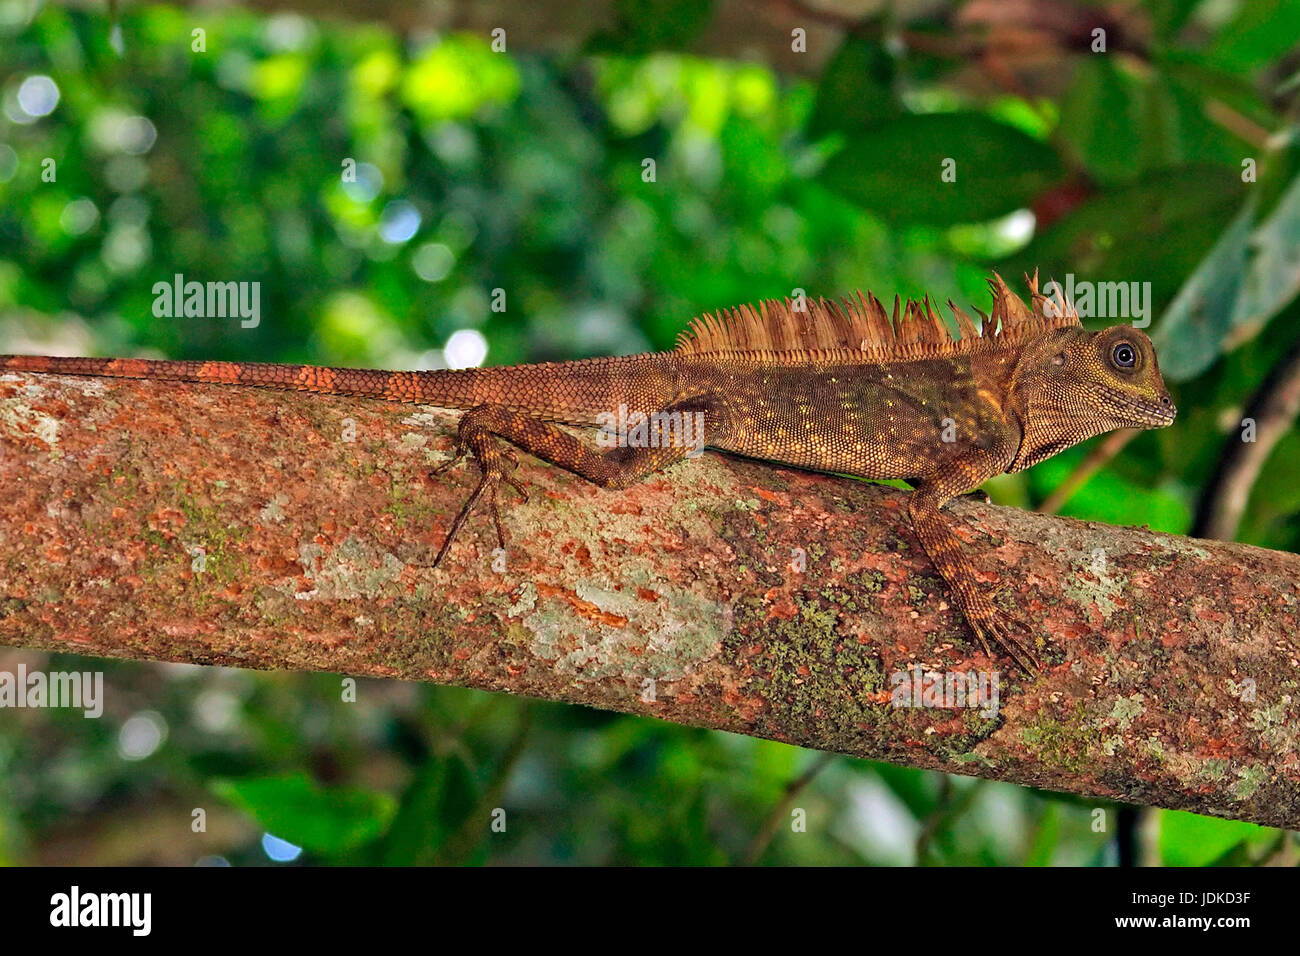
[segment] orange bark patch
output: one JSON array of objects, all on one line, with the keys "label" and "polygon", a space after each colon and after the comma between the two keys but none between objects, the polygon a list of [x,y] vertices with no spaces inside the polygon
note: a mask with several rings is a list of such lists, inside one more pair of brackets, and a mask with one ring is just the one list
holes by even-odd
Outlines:
[{"label": "orange bark patch", "polygon": [[612,627],[625,627],[629,620],[625,617],[603,611],[595,604],[579,597],[575,594],[562,588],[539,583],[537,589],[540,595],[548,597],[558,597],[570,604],[579,616],[593,623],[601,624]]}]

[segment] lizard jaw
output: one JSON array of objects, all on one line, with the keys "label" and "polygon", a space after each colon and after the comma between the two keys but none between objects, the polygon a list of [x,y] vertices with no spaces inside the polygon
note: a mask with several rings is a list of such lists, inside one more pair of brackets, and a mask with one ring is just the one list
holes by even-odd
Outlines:
[{"label": "lizard jaw", "polygon": [[1122,421],[1124,427],[1151,428],[1160,428],[1170,426],[1177,417],[1177,409],[1168,395],[1163,395],[1159,402],[1151,402],[1111,389],[1105,389],[1101,395],[1107,411]]}]

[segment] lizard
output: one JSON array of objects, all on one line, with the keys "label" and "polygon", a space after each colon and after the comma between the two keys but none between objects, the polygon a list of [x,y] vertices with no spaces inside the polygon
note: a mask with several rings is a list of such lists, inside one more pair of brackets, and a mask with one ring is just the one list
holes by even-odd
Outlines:
[{"label": "lizard", "polygon": [[[767,300],[698,316],[669,351],[514,366],[425,371],[390,371],[264,363],[25,356],[0,356],[0,370],[248,386],[407,402],[462,410],[453,456],[435,475],[472,456],[480,479],[452,521],[433,566],[442,564],[467,517],[484,497],[500,544],[506,546],[496,494],[503,483],[527,499],[527,491],[514,475],[517,448],[605,488],[623,488],[687,458],[701,446],[803,469],[875,480],[902,479],[912,487],[907,508],[915,535],[986,654],[995,660],[995,646],[1031,675],[1040,665],[1024,623],[997,608],[977,577],[943,509],[946,503],[1002,473],[1017,473],[1086,439],[1117,428],[1160,428],[1177,416],[1148,336],[1129,325],[1086,331],[1072,303],[1041,294],[1035,271],[1028,305],[995,272],[989,280],[993,306],[977,323],[950,300],[956,335],[927,298],[887,310],[872,292],[841,300]],[[600,450],[558,426],[606,426],[619,408],[631,409],[623,421],[643,425],[639,437]],[[677,421],[702,422],[702,440],[688,444]]]}]

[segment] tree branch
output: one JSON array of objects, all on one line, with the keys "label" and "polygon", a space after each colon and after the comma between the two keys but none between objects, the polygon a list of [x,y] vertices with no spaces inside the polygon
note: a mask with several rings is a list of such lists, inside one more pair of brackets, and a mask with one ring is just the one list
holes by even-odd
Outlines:
[{"label": "tree branch", "polygon": [[1235,429],[1229,434],[1214,473],[1201,498],[1193,527],[1194,532],[1205,537],[1226,540],[1234,538],[1248,505],[1256,480],[1277,444],[1294,425],[1300,412],[1300,338],[1291,347],[1288,353],[1273,369],[1250,401],[1243,418],[1255,420],[1255,435],[1253,441],[1243,441],[1239,430]]},{"label": "tree branch", "polygon": [[[951,506],[965,547],[1004,607],[1050,638],[1044,675],[1031,681],[978,653],[908,526],[903,492],[708,454],[625,491],[605,491],[527,458],[518,475],[534,489],[529,505],[505,504],[506,570],[493,571],[490,522],[479,514],[438,571],[426,567],[474,476],[427,477],[449,448],[453,414],[418,407],[231,388],[6,374],[0,377],[0,641],[90,655],[393,677],[479,687],[641,714],[865,757],[1119,800],[1300,828],[1299,670],[1300,556],[1105,526],[960,501]],[[946,672],[1002,667],[997,711],[891,706],[892,678],[916,664]],[[791,568],[796,548],[807,553],[806,571]]]}]

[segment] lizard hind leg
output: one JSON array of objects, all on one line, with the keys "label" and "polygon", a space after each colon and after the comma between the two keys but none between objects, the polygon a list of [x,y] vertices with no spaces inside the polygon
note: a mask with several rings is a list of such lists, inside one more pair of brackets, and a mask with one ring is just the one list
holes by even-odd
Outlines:
[{"label": "lizard hind leg", "polygon": [[[654,438],[643,446],[622,445],[603,451],[595,450],[550,422],[498,405],[482,405],[468,411],[461,420],[455,456],[432,474],[444,473],[468,454],[476,461],[481,473],[480,481],[453,520],[433,566],[439,566],[474,507],[485,494],[500,545],[505,548],[505,536],[496,499],[499,486],[505,482],[527,500],[526,490],[512,474],[518,458],[505,441],[547,462],[571,472],[604,488],[623,487],[687,457],[702,447],[702,434],[695,434],[696,441],[673,440],[665,425],[655,425],[648,434]],[[725,437],[725,419],[720,409],[703,399],[680,401],[659,411],[662,421],[673,421],[669,413],[709,415],[709,437]]]}]

